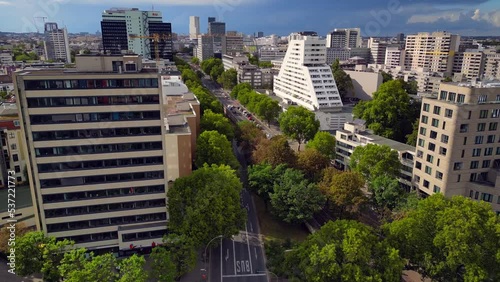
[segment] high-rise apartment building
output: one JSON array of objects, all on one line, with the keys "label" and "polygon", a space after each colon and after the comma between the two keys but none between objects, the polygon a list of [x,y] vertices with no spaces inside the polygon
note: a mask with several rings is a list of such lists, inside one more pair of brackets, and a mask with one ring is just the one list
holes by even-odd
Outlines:
[{"label": "high-rise apartment building", "polygon": [[493,79],[500,80],[500,52],[489,51],[491,52],[485,52],[485,58],[484,77],[487,79]]},{"label": "high-rise apartment building", "polygon": [[386,51],[384,64],[388,69],[403,68],[404,68],[405,62],[405,49],[400,46],[401,45],[397,45],[393,46],[391,45],[386,48]]},{"label": "high-rise apartment building", "polygon": [[279,73],[275,78],[274,83],[274,91],[278,97],[305,107],[313,111],[318,110],[326,111],[338,109],[343,106],[331,69],[326,63],[326,42],[318,36],[309,32],[307,36],[302,33],[294,33],[290,35],[289,40],[288,48]]},{"label": "high-rise apartment building", "polygon": [[413,172],[415,184],[422,193],[429,195],[440,192],[448,197],[459,195],[491,203],[495,212],[500,213],[500,180],[499,176],[500,160],[500,154],[498,126],[500,119],[500,82],[492,83],[483,82],[479,83],[441,83],[439,94],[435,96],[423,98],[416,152],[416,160]]},{"label": "high-rise apartment building", "polygon": [[327,34],[326,43],[327,48],[343,49],[350,48],[356,48],[361,47],[361,33],[360,28],[348,28],[346,29],[335,29]]},{"label": "high-rise apartment building", "polygon": [[405,67],[411,70],[419,68],[423,68],[425,71],[434,72],[441,72],[448,76],[452,74],[454,55],[458,51],[460,40],[460,36],[445,32],[438,32],[430,33],[425,32],[414,35],[408,35],[406,38],[406,52]]},{"label": "high-rise apartment building", "polygon": [[189,35],[191,40],[197,39],[197,37],[200,33],[200,26],[199,17],[195,16],[190,16],[189,31]]},{"label": "high-rise apartment building", "polygon": [[66,238],[76,241],[76,246],[108,252],[122,253],[139,246],[147,247],[162,240],[167,225],[166,194],[168,183],[191,173],[193,138],[199,130],[199,105],[192,93],[187,93],[187,87],[181,87],[180,72],[173,70],[166,70],[160,75],[156,69],[142,68],[142,58],[137,55],[76,56],[76,71],[67,72],[63,69],[39,70],[16,73],[14,77],[15,89],[23,138],[26,142],[27,171],[30,182],[37,228],[46,234],[61,239]]},{"label": "high-rise apartment building", "polygon": [[69,63],[71,63],[71,52],[69,47],[69,43],[68,36],[66,28],[58,28],[57,23],[45,23],[44,30],[45,30],[44,37],[45,35],[44,43],[44,47],[47,60],[62,61]]},{"label": "high-rise apartment building", "polygon": [[209,25],[208,29],[209,27],[208,34],[211,35],[215,35],[220,36],[225,35],[226,31],[226,24],[223,22],[210,22]]},{"label": "high-rise apartment building", "polygon": [[214,37],[209,35],[198,35],[198,43],[196,47],[196,49],[195,56],[201,61],[203,61],[213,57],[214,55]]},{"label": "high-rise apartment building", "polygon": [[459,52],[455,54],[453,68],[453,73],[460,74],[463,78],[467,78],[468,80],[475,79],[482,79],[484,72],[485,60],[486,56],[482,51],[475,49],[469,49],[463,52]]},{"label": "high-rise apartment building", "polygon": [[377,38],[370,38],[368,41],[368,48],[370,48],[370,63],[375,64],[384,64],[385,62],[386,51],[388,44],[388,43]]},{"label": "high-rise apartment building", "polygon": [[243,52],[243,37],[241,36],[223,36],[222,39],[222,54],[230,55],[231,56],[235,56],[238,54]]},{"label": "high-rise apartment building", "polygon": [[[160,58],[164,59],[173,60],[172,28],[170,23],[164,23],[162,20],[162,14],[158,11],[141,11],[136,8],[128,9],[118,9],[115,8],[103,11],[101,24],[103,48],[106,54],[121,54],[128,51],[132,52],[150,59],[155,59],[155,53],[157,47]],[[161,35],[157,45],[152,38],[147,38],[155,34]]]}]

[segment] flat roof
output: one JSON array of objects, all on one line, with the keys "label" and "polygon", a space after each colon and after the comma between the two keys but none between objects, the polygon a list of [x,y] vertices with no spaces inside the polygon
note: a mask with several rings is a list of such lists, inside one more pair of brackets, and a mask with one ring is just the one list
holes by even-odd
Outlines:
[{"label": "flat roof", "polygon": [[416,147],[403,143],[392,140],[375,134],[370,130],[364,130],[366,131],[358,132],[357,134],[370,138],[372,143],[374,143],[380,145],[386,145],[390,147],[395,150],[402,152],[403,151],[410,151],[414,152],[416,149]]},{"label": "flat roof", "polygon": [[[25,185],[21,186],[16,186],[15,192],[16,208],[18,210],[22,208],[33,206],[31,195],[30,187],[28,185]],[[7,202],[8,188],[2,188],[4,189],[0,189],[0,198],[1,200]],[[0,212],[3,212],[2,213],[7,211],[7,204],[3,204],[1,205],[0,206]]]},{"label": "flat roof", "polygon": [[93,71],[91,72],[77,71],[74,69],[61,68],[55,69],[41,69],[32,68],[16,71],[16,76],[28,76],[26,77],[35,76],[45,76],[78,75],[121,75],[123,76],[136,75],[153,74],[158,75],[157,70],[153,69],[144,68],[137,72],[124,72],[120,73],[116,72],[97,72]]}]

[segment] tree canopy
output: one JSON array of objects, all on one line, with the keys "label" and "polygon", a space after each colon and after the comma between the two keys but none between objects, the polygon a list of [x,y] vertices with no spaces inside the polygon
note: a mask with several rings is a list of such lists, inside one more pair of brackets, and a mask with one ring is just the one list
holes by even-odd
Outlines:
[{"label": "tree canopy", "polygon": [[395,178],[391,177],[387,175],[381,175],[372,180],[369,184],[369,188],[372,193],[372,203],[378,208],[382,210],[387,210],[391,211],[404,202],[406,192],[400,186],[399,181]]},{"label": "tree canopy", "polygon": [[197,140],[196,150],[195,165],[198,167],[203,167],[204,164],[218,164],[216,165],[226,164],[230,166],[234,169],[239,169],[239,163],[236,158],[233,152],[232,146],[226,137],[226,136],[216,131],[205,131],[201,133]]},{"label": "tree canopy", "polygon": [[279,116],[281,112],[282,112],[281,107],[277,101],[271,98],[265,98],[267,99],[263,99],[255,105],[255,113],[270,125],[270,123],[276,120]]},{"label": "tree canopy", "polygon": [[146,262],[144,257],[133,254],[133,255],[120,261],[119,266],[119,277],[118,282],[146,282],[148,279],[148,274],[144,268]]},{"label": "tree canopy", "polygon": [[389,73],[382,71],[381,70],[381,74],[383,78],[383,83],[385,83],[389,81],[392,81],[393,79],[393,75]]},{"label": "tree canopy", "polygon": [[316,118],[314,113],[303,107],[299,106],[300,107],[291,107],[285,112],[281,114],[278,120],[279,122],[281,131],[287,136],[295,140],[299,143],[299,150],[300,148],[300,144],[309,140],[313,139],[315,135],[318,131],[320,126],[320,122]]},{"label": "tree canopy", "polygon": [[328,167],[330,163],[330,159],[326,156],[322,154],[314,148],[307,148],[306,150],[299,152],[297,160],[297,166],[305,175],[310,181],[315,181],[321,177],[322,170]]},{"label": "tree canopy", "polygon": [[226,89],[231,90],[237,83],[237,71],[233,68],[232,68],[223,72],[217,80],[218,83],[222,85],[224,89]]},{"label": "tree canopy", "polygon": [[412,103],[409,96],[406,92],[400,80],[392,80],[381,85],[378,90],[374,93],[372,101],[362,101],[355,106],[353,112],[355,117],[365,120],[368,128],[374,131],[375,134],[404,143],[406,142],[406,136],[412,132],[412,124],[415,119],[414,113],[412,111]]},{"label": "tree canopy", "polygon": [[270,200],[270,194],[274,192],[274,187],[275,183],[283,174],[287,168],[285,164],[281,164],[273,168],[273,166],[264,162],[263,164],[259,164],[253,165],[248,168],[248,184],[250,189],[254,191],[263,198],[266,203]]},{"label": "tree canopy", "polygon": [[[163,237],[164,245],[166,252],[170,253],[170,258],[173,264],[173,270],[174,278],[178,279],[183,275],[193,270],[196,265],[197,259],[197,254],[195,244],[195,242],[185,234],[180,235],[175,233],[171,233]],[[153,275],[157,276],[161,274],[161,276],[158,281],[162,281],[160,279],[164,279],[168,280],[171,276],[166,268],[171,266],[163,260],[167,254],[162,250],[154,251],[151,256],[154,262],[156,260],[161,260],[164,265],[155,265],[153,268]]]},{"label": "tree canopy", "polygon": [[274,121],[278,117],[281,112],[281,107],[278,102],[267,95],[258,93],[258,92],[252,90],[250,84],[246,83],[240,83],[234,87],[230,94],[232,98],[236,99],[251,112],[255,113],[258,116],[269,124]]},{"label": "tree canopy", "polygon": [[274,167],[282,164],[286,164],[290,167],[296,167],[297,158],[296,154],[290,146],[286,137],[282,135],[278,135],[273,137],[269,140],[267,139],[263,139],[259,142],[253,155],[253,159],[254,163],[266,163],[270,164]]},{"label": "tree canopy", "polygon": [[234,137],[234,129],[232,123],[224,115],[219,113],[215,113],[208,109],[201,118],[200,123],[200,127],[202,132],[207,131],[216,131],[219,133],[225,135],[228,140],[232,140]]},{"label": "tree canopy", "polygon": [[365,184],[363,177],[358,172],[340,172],[342,173],[324,174],[323,178],[319,185],[321,192],[327,197],[328,201],[334,204],[334,206],[338,211],[341,217],[345,211],[352,213],[357,212],[366,201],[363,191],[361,190]]},{"label": "tree canopy", "polygon": [[419,201],[417,208],[408,212],[404,218],[385,225],[386,234],[391,243],[400,250],[402,257],[409,259],[409,266],[426,276],[439,281],[500,281],[500,218],[493,211],[490,204],[485,202],[479,202],[460,196],[456,196],[450,199],[445,198],[442,194],[438,193]]},{"label": "tree canopy", "polygon": [[335,157],[335,148],[336,142],[335,137],[331,134],[327,132],[323,131],[319,131],[313,136],[315,137],[306,144],[306,148],[311,148],[315,149],[319,152],[325,156],[330,159],[334,159]]},{"label": "tree canopy", "polygon": [[378,282],[400,282],[404,263],[397,250],[380,239],[370,227],[356,221],[338,220],[328,222],[318,231],[308,236],[307,240],[302,243],[286,254],[286,265],[291,276],[301,281],[313,282],[332,281],[346,281],[363,282],[367,281]]},{"label": "tree canopy", "polygon": [[370,181],[380,176],[388,176],[392,178],[398,178],[400,173],[401,163],[399,160],[398,153],[386,145],[368,144],[365,146],[360,146],[356,147],[351,156],[349,165],[351,169],[362,174],[366,180]]},{"label": "tree canopy", "polygon": [[199,247],[209,242],[214,237],[222,234],[226,237],[237,234],[245,221],[246,214],[244,209],[240,206],[240,193],[242,186],[234,171],[227,166],[205,165],[192,173],[190,176],[178,178],[168,192],[169,204],[168,209],[171,217],[169,225],[170,229],[180,234],[184,234],[193,240],[195,246]]},{"label": "tree canopy", "polygon": [[353,83],[351,77],[340,67],[340,63],[339,59],[336,59],[336,60],[332,65],[331,67],[335,82],[337,86],[339,93],[340,94],[342,98],[346,97],[348,93],[354,90],[354,88]]}]

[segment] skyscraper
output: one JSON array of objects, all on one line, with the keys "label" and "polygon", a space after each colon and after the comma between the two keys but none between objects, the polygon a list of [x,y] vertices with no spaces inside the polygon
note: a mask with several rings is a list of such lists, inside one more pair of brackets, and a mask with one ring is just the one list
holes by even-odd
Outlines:
[{"label": "skyscraper", "polygon": [[102,19],[101,23],[103,46],[105,53],[116,54],[120,54],[127,50],[151,59],[155,59],[155,44],[152,38],[131,38],[131,35],[142,37],[147,37],[156,34],[160,34],[160,40],[158,43],[159,56],[163,59],[173,60],[172,51],[173,46],[172,41],[172,33],[171,24],[162,22],[162,14],[158,11],[141,11],[136,8],[128,9],[114,9],[105,10],[102,14]]},{"label": "skyscraper", "polygon": [[45,23],[44,30],[45,28],[45,34],[44,47],[47,61],[48,60],[63,61],[71,64],[71,52],[70,52],[68,36],[66,28],[59,29],[57,23],[50,22],[52,23]]},{"label": "skyscraper", "polygon": [[197,39],[197,37],[200,33],[200,28],[199,17],[195,16],[190,16],[189,32],[190,38],[191,40],[196,39]]},{"label": "skyscraper", "polygon": [[347,28],[345,29],[335,29],[327,34],[326,45],[327,48],[344,49],[361,47],[361,33],[360,28]]},{"label": "skyscraper", "polygon": [[210,22],[209,25],[208,35],[216,35],[220,36],[225,35],[226,31],[226,24],[223,22]]}]

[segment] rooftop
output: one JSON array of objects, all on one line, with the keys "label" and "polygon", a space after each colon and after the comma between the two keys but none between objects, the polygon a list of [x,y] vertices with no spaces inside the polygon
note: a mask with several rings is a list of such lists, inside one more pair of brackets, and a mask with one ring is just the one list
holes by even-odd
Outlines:
[{"label": "rooftop", "polygon": [[[25,185],[26,186],[17,186],[15,191],[16,193],[16,209],[18,210],[22,208],[29,207],[33,205],[31,196],[31,192],[29,186]],[[2,188],[4,189],[0,189],[0,198],[3,199],[7,199],[8,189],[6,188]],[[0,212],[3,212],[2,213],[7,211],[7,206],[6,204],[4,205],[0,205]]]}]

